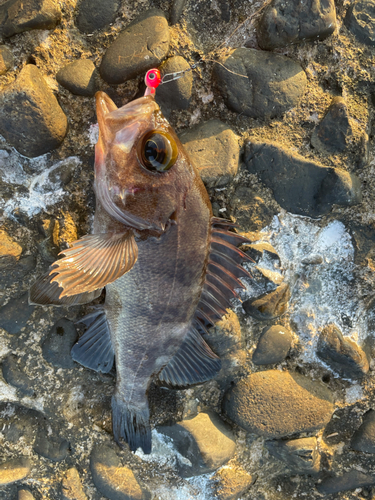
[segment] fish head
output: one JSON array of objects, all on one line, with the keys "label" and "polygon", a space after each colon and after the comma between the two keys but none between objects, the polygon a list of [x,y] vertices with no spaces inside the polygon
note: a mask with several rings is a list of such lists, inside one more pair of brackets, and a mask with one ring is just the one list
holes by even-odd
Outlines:
[{"label": "fish head", "polygon": [[95,151],[95,189],[98,200],[110,216],[126,225],[139,230],[155,230],[162,233],[171,221],[177,221],[179,211],[183,210],[184,200],[198,175],[188,158],[178,138],[168,122],[163,116],[158,105],[152,96],[141,97],[119,108],[113,102],[103,91],[96,94],[99,137]]}]

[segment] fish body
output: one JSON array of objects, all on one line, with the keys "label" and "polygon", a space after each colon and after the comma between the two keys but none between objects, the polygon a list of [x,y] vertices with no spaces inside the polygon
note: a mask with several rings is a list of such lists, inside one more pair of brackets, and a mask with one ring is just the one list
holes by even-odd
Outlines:
[{"label": "fish body", "polygon": [[103,92],[97,93],[97,111],[100,133],[96,149],[95,174],[96,209],[92,234],[74,243],[52,267],[49,272],[34,284],[29,295],[34,303],[62,305],[85,303],[99,295],[105,285],[106,293],[104,307],[82,319],[88,328],[72,350],[73,359],[94,370],[108,372],[116,363],[116,388],[112,399],[113,433],[117,442],[126,441],[132,450],[142,447],[145,453],[152,451],[147,394],[151,381],[158,380],[171,387],[181,387],[209,380],[220,370],[220,361],[204,341],[201,334],[224,314],[237,288],[244,287],[238,278],[249,275],[239,264],[249,258],[235,247],[245,239],[228,230],[231,223],[213,218],[209,198],[198,173],[152,96],[143,97],[118,109]]}]

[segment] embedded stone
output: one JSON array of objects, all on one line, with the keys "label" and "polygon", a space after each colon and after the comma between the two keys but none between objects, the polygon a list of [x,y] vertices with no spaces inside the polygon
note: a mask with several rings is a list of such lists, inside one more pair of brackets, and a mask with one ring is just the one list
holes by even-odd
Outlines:
[{"label": "embedded stone", "polygon": [[3,360],[2,365],[2,371],[5,381],[9,384],[18,389],[23,395],[30,396],[34,395],[33,383],[29,378],[23,371],[21,367],[22,365],[19,358],[13,355],[11,355]]},{"label": "embedded stone", "polygon": [[266,7],[258,24],[257,31],[257,36],[259,45],[262,49],[269,50],[305,40],[322,40],[326,38],[334,32],[336,28],[336,13],[334,0],[325,0],[318,2],[311,0],[303,2],[299,0],[289,0],[286,2],[283,0],[272,0]]},{"label": "embedded stone", "polygon": [[[173,110],[180,110],[187,109],[190,104],[192,93],[193,75],[191,71],[190,71],[181,78],[171,81],[166,85],[159,86],[155,95],[155,100],[159,105],[164,116],[168,118]],[[162,75],[166,75],[171,73],[175,73],[188,70],[190,66],[184,58],[180,56],[174,56],[163,62],[159,69]]]},{"label": "embedded stone", "polygon": [[19,259],[22,253],[22,248],[14,239],[9,236],[5,230],[0,230],[0,268],[7,268],[13,266]]},{"label": "embedded stone", "polygon": [[93,62],[87,59],[80,59],[73,62],[60,69],[56,76],[58,83],[67,89],[72,93],[76,95],[89,96],[93,96],[97,89],[97,71]]},{"label": "embedded stone", "polygon": [[264,329],[259,339],[256,349],[253,354],[252,359],[253,363],[257,365],[280,363],[286,358],[292,343],[292,333],[281,325],[274,325]]},{"label": "embedded stone", "polygon": [[121,33],[107,50],[103,58],[100,68],[100,73],[102,77],[107,83],[116,84],[122,83],[139,75],[154,67],[158,67],[167,54],[170,40],[167,20],[163,12],[157,9],[152,9],[143,13],[137,18]]},{"label": "embedded stone", "polygon": [[371,409],[363,416],[363,423],[355,433],[353,436],[351,443],[351,447],[355,450],[367,453],[375,453],[375,411]]},{"label": "embedded stone", "polygon": [[286,463],[286,464],[294,473],[305,474],[311,474],[318,473],[320,468],[321,455],[320,455],[317,444],[317,440],[314,436],[313,437],[305,438],[283,441],[270,441],[266,442],[266,446],[271,455]]},{"label": "embedded stone", "polygon": [[253,49],[240,48],[235,50],[231,54],[220,59],[221,65],[217,64],[214,68],[217,84],[228,106],[231,110],[254,118],[267,119],[283,115],[287,111],[296,106],[304,91],[307,81],[305,73],[300,65],[287,57],[280,55]]},{"label": "embedded stone", "polygon": [[226,394],[224,402],[224,411],[231,420],[247,431],[269,439],[282,438],[305,432],[311,432],[319,430],[328,423],[334,410],[331,393],[324,385],[297,373],[286,372],[275,370],[267,370],[254,373],[237,383]]},{"label": "embedded stone", "polygon": [[37,436],[33,447],[34,451],[40,455],[54,462],[59,462],[63,460],[67,457],[69,448],[69,442],[65,439],[60,437],[54,436],[50,436],[44,431],[40,431]]},{"label": "embedded stone", "polygon": [[30,469],[30,461],[26,458],[19,458],[3,462],[0,466],[0,486],[5,486],[21,480],[28,476]]},{"label": "embedded stone", "polygon": [[35,500],[34,496],[32,494],[29,490],[24,490],[24,489],[18,491],[18,500]]},{"label": "embedded stone", "polygon": [[215,498],[219,500],[237,500],[245,494],[253,482],[253,477],[240,467],[225,467],[218,470],[212,478],[212,479],[215,484]]},{"label": "embedded stone", "polygon": [[358,0],[351,5],[348,10],[344,21],[347,27],[356,37],[361,42],[370,46],[375,46],[375,18],[374,14],[375,10],[375,0]]},{"label": "embedded stone", "polygon": [[258,265],[254,268],[267,282],[277,286],[281,284],[283,282],[284,278],[284,277],[280,272],[271,270],[267,268]]},{"label": "embedded stone", "polygon": [[14,59],[13,54],[6,46],[2,45],[0,45],[0,75],[4,74],[12,67],[14,63]]},{"label": "embedded stone", "polygon": [[184,477],[189,477],[213,471],[217,469],[230,460],[234,456],[236,446],[233,433],[215,413],[211,412],[201,412],[194,418],[188,420],[184,420],[170,427],[160,427],[159,431],[173,439],[173,443],[179,453],[189,460],[191,465],[181,462],[178,466],[180,475]]},{"label": "embedded stone", "polygon": [[29,64],[22,69],[16,81],[6,87],[0,94],[0,132],[10,144],[22,154],[29,157],[36,157],[58,147],[66,135],[67,129],[67,119],[58,102],[35,65]]},{"label": "embedded stone", "polygon": [[273,246],[267,242],[256,242],[246,246],[246,253],[251,257],[257,262],[266,254],[271,259],[280,261],[280,258]]},{"label": "embedded stone", "polygon": [[84,33],[91,33],[96,30],[99,30],[109,25],[115,20],[120,4],[120,0],[107,0],[104,2],[101,0],[83,0],[79,5],[78,14],[76,20],[76,24],[79,30]]},{"label": "embedded stone", "polygon": [[280,316],[286,312],[291,294],[289,285],[287,283],[283,283],[271,292],[264,295],[256,299],[249,299],[242,304],[244,310],[248,314],[259,320],[269,320]]},{"label": "embedded stone", "polygon": [[325,478],[318,484],[316,486],[318,492],[322,494],[327,495],[344,491],[353,490],[358,488],[362,488],[370,486],[375,485],[375,474],[366,474],[355,469],[348,471],[338,475],[332,475]]},{"label": "embedded stone", "polygon": [[176,24],[180,20],[186,1],[187,0],[174,0],[173,3],[171,10],[170,19],[170,24],[172,25]]},{"label": "embedded stone", "polygon": [[244,186],[239,186],[236,189],[230,200],[231,211],[230,213],[238,225],[245,231],[257,231],[270,224],[275,214],[273,210],[269,208],[263,199],[252,189]]},{"label": "embedded stone", "polygon": [[240,150],[238,141],[238,137],[229,126],[217,120],[210,120],[182,134],[180,138],[197,170],[206,186],[211,187],[219,187],[227,185],[233,178],[237,174],[239,163]]},{"label": "embedded stone", "polygon": [[75,467],[71,467],[73,468],[68,469],[65,474],[62,481],[62,495],[61,500],[87,500],[87,497],[83,490],[83,489],[78,471]]},{"label": "embedded stone", "polygon": [[70,352],[78,337],[76,329],[73,322],[65,318],[62,318],[52,327],[42,345],[42,352],[45,359],[56,367],[66,369],[73,368],[75,364],[71,356]]},{"label": "embedded stone", "polygon": [[15,334],[19,332],[26,324],[29,318],[33,312],[35,307],[28,305],[28,292],[25,293],[18,297],[19,298],[12,299],[4,306],[0,308],[0,327],[6,330],[10,334]]}]

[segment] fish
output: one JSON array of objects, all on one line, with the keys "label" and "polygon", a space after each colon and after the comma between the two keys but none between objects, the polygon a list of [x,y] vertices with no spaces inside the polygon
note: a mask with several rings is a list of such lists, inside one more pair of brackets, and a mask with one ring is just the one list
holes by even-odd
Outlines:
[{"label": "fish", "polygon": [[252,278],[241,264],[252,259],[238,247],[249,240],[234,232],[235,224],[225,219],[214,217],[209,197],[200,176],[174,131],[163,115],[153,95],[146,95],[119,107],[102,91],[95,94],[99,136],[95,149],[95,182],[96,205],[92,233],[75,241],[30,288],[29,300],[33,304],[63,306],[86,304],[99,297],[105,287],[105,302],[80,320],[87,328],[72,349],[72,358],[85,367],[98,372],[109,373],[115,365],[116,384],[112,400],[112,424],[114,439],[122,447],[127,442],[132,452],[140,448],[148,455],[152,446],[148,391],[152,381],[173,388],[182,388],[206,382],[217,375],[221,367],[220,359],[202,338],[210,327],[223,317],[232,305],[231,299],[239,297],[237,290],[246,288],[240,278]]}]

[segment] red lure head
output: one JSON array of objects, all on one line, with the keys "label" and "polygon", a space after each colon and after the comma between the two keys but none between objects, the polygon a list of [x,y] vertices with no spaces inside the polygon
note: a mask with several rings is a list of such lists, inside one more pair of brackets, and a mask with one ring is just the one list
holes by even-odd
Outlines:
[{"label": "red lure head", "polygon": [[155,93],[156,88],[160,85],[161,81],[161,75],[159,70],[155,68],[148,70],[145,76],[145,83],[147,87],[145,94],[145,96],[150,95],[154,95]]}]

